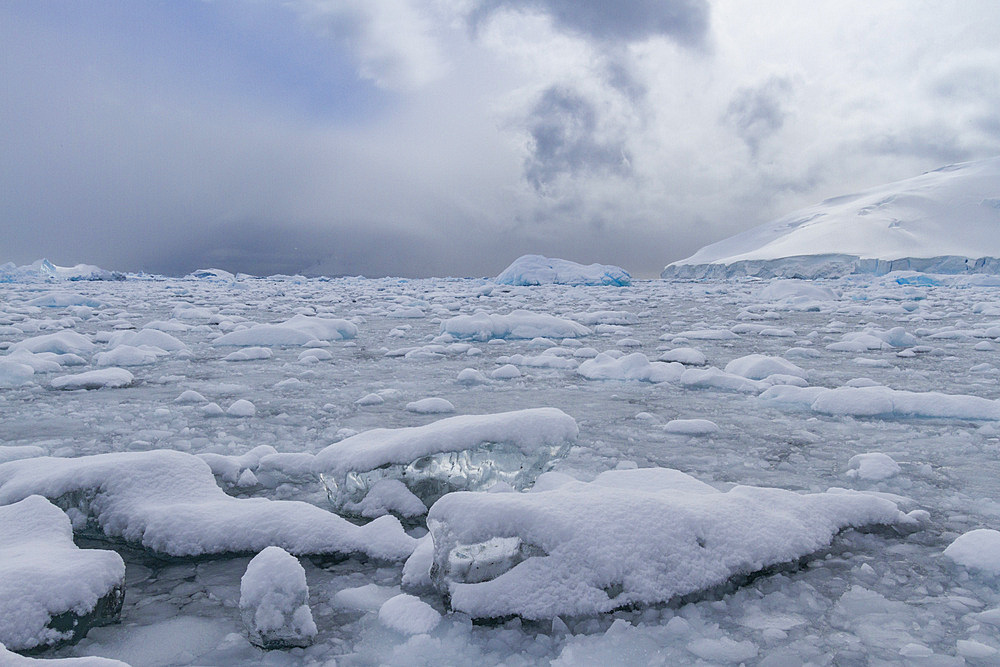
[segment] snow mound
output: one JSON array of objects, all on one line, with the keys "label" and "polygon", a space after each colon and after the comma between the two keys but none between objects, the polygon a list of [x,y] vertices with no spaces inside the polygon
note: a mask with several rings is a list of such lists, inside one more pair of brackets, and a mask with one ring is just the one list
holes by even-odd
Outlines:
[{"label": "snow mound", "polygon": [[591,359],[585,361],[579,365],[577,372],[584,377],[591,380],[635,380],[656,383],[678,380],[684,371],[684,367],[681,363],[656,361],[650,362],[644,354],[636,352],[619,358],[612,357],[606,353],[602,353]]},{"label": "snow mound", "polygon": [[378,614],[379,621],[385,626],[404,634],[411,635],[427,633],[433,630],[439,623],[442,615],[432,607],[415,596],[407,594],[400,594],[388,600],[381,605]]},{"label": "snow mound", "polygon": [[12,504],[0,507],[0,642],[12,650],[25,650],[52,645],[84,636],[91,627],[118,621],[124,597],[125,565],[121,557],[113,551],[94,549],[81,550],[74,544],[71,524],[67,515],[43,497],[32,495]]},{"label": "snow mound", "polygon": [[347,320],[304,315],[300,314],[278,324],[258,324],[246,329],[231,332],[223,335],[213,341],[214,346],[300,346],[321,341],[336,341],[354,338],[358,332],[357,326]]},{"label": "snow mound", "polygon": [[250,562],[241,580],[239,604],[243,621],[252,644],[265,649],[279,649],[309,646],[318,632],[308,603],[308,588],[304,569],[296,558],[280,547],[269,546],[256,555]]},{"label": "snow mound", "polygon": [[60,331],[55,333],[42,335],[25,339],[13,344],[10,348],[11,352],[23,350],[36,354],[46,352],[58,354],[89,354],[97,348],[87,337],[79,333],[71,331]]},{"label": "snow mound", "polygon": [[1000,157],[952,165],[909,179],[869,189],[860,193],[832,198],[711,245],[684,259],[666,266],[662,277],[692,277],[746,275],[811,278],[859,273],[882,274],[902,269],[939,273],[1000,272],[1000,236],[995,232],[1000,218],[999,206]]},{"label": "snow mound", "polygon": [[360,433],[328,446],[316,455],[314,465],[322,480],[335,507],[342,508],[351,503],[359,503],[378,482],[387,479],[399,479],[424,503],[429,504],[448,491],[487,488],[498,481],[505,481],[520,489],[531,484],[559,452],[578,437],[579,429],[573,418],[556,408],[536,408],[485,415],[463,415],[447,418],[421,426],[396,429],[375,429]]},{"label": "snow mound", "polygon": [[976,529],[965,533],[954,540],[944,551],[944,555],[960,565],[983,572],[989,575],[996,576],[1000,575],[1000,531],[989,529]]},{"label": "snow mound", "polygon": [[495,278],[495,282],[508,285],[531,286],[551,284],[574,285],[595,285],[626,286],[631,284],[631,275],[619,266],[597,264],[583,265],[568,260],[556,258],[548,258],[538,255],[525,255],[517,259]]},{"label": "snow mound", "polygon": [[50,386],[56,389],[65,390],[113,388],[121,388],[130,386],[134,381],[132,373],[122,368],[110,367],[76,374],[56,377],[51,380]]},{"label": "snow mound", "polygon": [[145,452],[110,453],[69,459],[46,457],[18,460],[0,464],[0,503],[12,503],[37,493],[68,509],[78,510],[88,517],[88,525],[109,537],[120,538],[172,556],[194,556],[235,552],[256,552],[274,544],[296,554],[362,553],[379,559],[398,560],[407,557],[415,545],[396,520],[388,516],[361,527],[306,502],[230,497],[217,485],[208,464],[197,456],[169,450],[153,450]]},{"label": "snow mound", "polygon": [[880,386],[826,388],[784,386],[769,388],[760,395],[761,400],[791,407],[809,408],[818,413],[837,416],[962,419],[994,421],[1000,420],[1000,401],[975,396],[934,392],[914,392],[894,389]]},{"label": "snow mound", "polygon": [[854,455],[848,460],[848,469],[846,473],[848,477],[872,481],[880,481],[894,476],[900,472],[900,467],[896,461],[886,454],[877,452]]},{"label": "snow mound", "polygon": [[531,619],[550,619],[557,615],[595,614],[634,604],[650,604],[701,591],[777,564],[793,562],[830,544],[834,536],[844,528],[883,525],[914,528],[917,523],[884,498],[841,490],[803,495],[782,489],[738,486],[724,493],[675,469],[651,468],[604,472],[591,483],[572,481],[539,493],[449,493],[430,509],[427,523],[434,540],[434,574],[436,585],[450,596],[451,607],[477,618],[516,615]]},{"label": "snow mound", "polygon": [[590,329],[574,321],[546,314],[536,313],[523,310],[517,310],[505,315],[481,313],[470,315],[461,315],[445,320],[441,325],[441,333],[451,335],[457,338],[464,338],[482,341],[505,338],[516,339],[532,339],[537,337],[554,338],[573,338],[587,335],[591,333]]},{"label": "snow mound", "polygon": [[724,372],[755,380],[763,380],[772,375],[786,375],[805,379],[807,375],[805,370],[794,364],[780,357],[774,357],[758,354],[751,354],[731,361],[725,366]]}]

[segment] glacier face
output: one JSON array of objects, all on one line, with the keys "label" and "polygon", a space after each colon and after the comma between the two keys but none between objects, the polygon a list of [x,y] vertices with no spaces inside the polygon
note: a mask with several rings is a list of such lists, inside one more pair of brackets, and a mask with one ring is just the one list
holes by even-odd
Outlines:
[{"label": "glacier face", "polygon": [[832,198],[702,248],[692,256],[666,266],[662,277],[692,278],[740,276],[817,278],[867,273],[878,275],[902,269],[938,273],[1000,273],[1000,157],[951,165],[905,180],[876,187],[859,193]]}]

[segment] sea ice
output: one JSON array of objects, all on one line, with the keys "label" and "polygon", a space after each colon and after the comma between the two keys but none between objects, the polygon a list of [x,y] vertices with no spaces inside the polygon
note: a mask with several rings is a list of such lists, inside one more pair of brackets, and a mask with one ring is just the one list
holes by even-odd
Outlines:
[{"label": "sea ice", "polygon": [[584,265],[560,258],[548,258],[538,255],[524,255],[517,259],[496,277],[495,281],[500,284],[527,286],[552,284],[575,285],[602,285],[625,286],[630,284],[631,276],[623,269],[617,266],[596,264]]},{"label": "sea ice", "polygon": [[977,570],[992,576],[1000,576],[1000,531],[989,529],[976,529],[965,533],[954,540],[944,551],[944,555],[958,564],[974,570]]}]

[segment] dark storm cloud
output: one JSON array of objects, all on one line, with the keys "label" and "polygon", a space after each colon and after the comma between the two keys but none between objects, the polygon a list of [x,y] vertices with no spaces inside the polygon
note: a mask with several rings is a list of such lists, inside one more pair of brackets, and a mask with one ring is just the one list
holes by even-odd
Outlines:
[{"label": "dark storm cloud", "polygon": [[725,117],[750,150],[754,159],[758,156],[762,143],[781,129],[784,124],[787,115],[785,103],[793,87],[791,81],[785,78],[773,77],[759,86],[742,88],[734,95],[727,108]]},{"label": "dark storm cloud", "polygon": [[634,0],[623,2],[609,2],[605,0],[484,0],[473,13],[472,18],[476,24],[498,10],[504,8],[537,10],[546,13],[563,29],[592,38],[605,41],[637,41],[656,36],[667,36],[686,46],[699,47],[704,45],[709,27],[710,6],[706,0]]},{"label": "dark storm cloud", "polygon": [[623,142],[600,138],[598,131],[598,111],[592,103],[575,91],[564,87],[554,86],[545,90],[533,108],[526,122],[531,141],[531,153],[525,164],[525,177],[536,189],[541,190],[563,175],[575,176],[582,174],[611,174],[624,175],[630,172],[628,155]]}]

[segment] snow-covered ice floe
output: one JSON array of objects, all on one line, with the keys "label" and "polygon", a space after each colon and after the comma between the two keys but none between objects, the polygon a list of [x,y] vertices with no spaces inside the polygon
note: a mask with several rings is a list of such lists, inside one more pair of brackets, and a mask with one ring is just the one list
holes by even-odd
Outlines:
[{"label": "snow-covered ice floe", "polygon": [[[579,430],[574,418],[555,408],[534,408],[503,413],[449,417],[423,426],[394,429],[375,429],[352,436],[326,447],[316,455],[314,465],[321,477],[334,507],[348,510],[359,505],[372,491],[388,492],[406,504],[406,512],[411,515],[417,503],[428,505],[446,493],[458,490],[484,490],[501,481],[518,489],[529,486],[577,437]],[[384,486],[388,480],[402,482],[407,489]],[[390,510],[394,505],[383,501],[379,503]]]},{"label": "snow-covered ice floe", "polygon": [[832,389],[820,387],[775,386],[766,390],[759,396],[760,400],[776,405],[811,409],[815,412],[828,415],[862,417],[925,418],[941,418],[1000,421],[1000,401],[976,396],[943,394],[939,392],[916,392],[892,389],[884,386],[852,387],[846,386]]},{"label": "snow-covered ice floe", "polygon": [[538,337],[561,338],[573,338],[587,335],[591,333],[590,329],[574,321],[547,314],[520,310],[516,310],[506,315],[492,314],[482,312],[471,315],[461,315],[442,321],[441,332],[455,337],[483,341],[494,339],[532,339]]},{"label": "snow-covered ice floe", "polygon": [[631,283],[631,275],[619,266],[596,264],[584,265],[564,259],[546,257],[539,255],[524,255],[517,259],[496,277],[495,281],[499,284],[526,286],[553,284],[572,285],[595,285],[626,286]]},{"label": "snow-covered ice floe", "polygon": [[359,553],[386,560],[397,560],[407,557],[415,546],[394,517],[383,517],[364,526],[357,526],[338,516],[306,502],[230,497],[218,486],[207,463],[193,455],[166,450],[142,452],[112,453],[68,459],[48,457],[22,459],[0,464],[0,503],[13,503],[34,494],[44,496],[107,537],[120,538],[166,555],[183,556],[259,551],[274,544],[296,554],[342,554]]},{"label": "snow-covered ice floe", "polygon": [[775,565],[793,562],[828,546],[840,530],[882,525],[911,531],[919,526],[918,520],[902,513],[894,502],[876,496],[846,491],[804,494],[773,488],[737,486],[724,493],[679,471],[665,468],[607,471],[589,483],[573,481],[535,493],[455,493],[444,496],[429,510],[428,521],[434,544],[433,578],[454,609],[480,618],[516,615],[531,619],[550,619],[558,615],[593,614],[631,605],[657,603],[718,586],[739,575],[750,575]]},{"label": "snow-covered ice floe", "polygon": [[113,551],[94,549],[80,549],[74,544],[71,524],[66,514],[43,497],[32,495],[17,502],[0,507],[0,644],[12,650],[36,649],[83,637],[91,627],[118,621],[125,593],[125,565],[121,557]]},{"label": "snow-covered ice floe", "polygon": [[213,341],[216,346],[300,346],[321,341],[338,341],[353,338],[358,334],[358,327],[353,323],[343,319],[319,317],[298,314],[285,321],[277,324],[257,324],[248,328],[224,334]]}]

